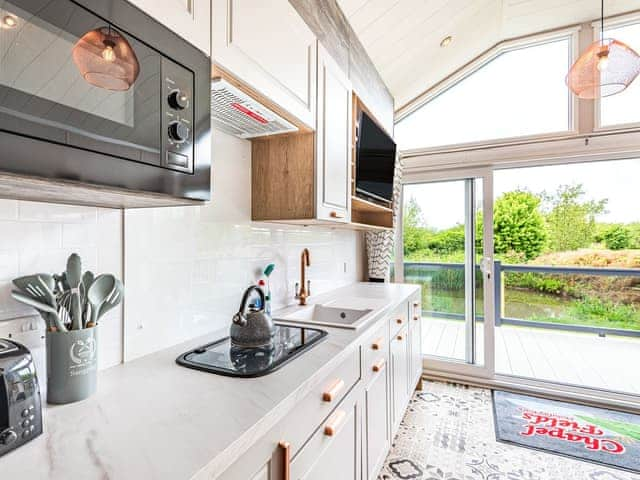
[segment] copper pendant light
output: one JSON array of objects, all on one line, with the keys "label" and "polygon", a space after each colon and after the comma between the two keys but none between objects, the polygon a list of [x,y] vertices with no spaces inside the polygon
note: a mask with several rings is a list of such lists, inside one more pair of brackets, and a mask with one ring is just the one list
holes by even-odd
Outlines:
[{"label": "copper pendant light", "polygon": [[640,73],[640,56],[629,46],[617,40],[604,38],[604,0],[601,1],[601,38],[593,43],[574,63],[566,77],[566,83],[573,93],[583,99],[593,99],[613,95],[621,92],[627,88]]},{"label": "copper pendant light", "polygon": [[85,80],[92,85],[109,90],[120,91],[128,90],[135,82],[139,73],[139,65],[136,55],[129,43],[120,33],[108,26],[89,31],[75,45],[72,53],[74,62]]}]

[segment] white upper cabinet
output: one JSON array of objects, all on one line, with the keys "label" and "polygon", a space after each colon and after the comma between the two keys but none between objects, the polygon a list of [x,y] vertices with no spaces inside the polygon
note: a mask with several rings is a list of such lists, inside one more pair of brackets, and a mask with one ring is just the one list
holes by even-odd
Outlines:
[{"label": "white upper cabinet", "polygon": [[350,222],[350,199],[352,136],[352,91],[350,82],[345,74],[319,43],[318,45],[318,107],[316,139],[316,173],[317,215],[318,219],[342,222]]},{"label": "white upper cabinet", "polygon": [[316,54],[316,37],[287,0],[213,0],[213,49],[215,62],[299,119],[311,128],[315,128]]},{"label": "white upper cabinet", "polygon": [[133,4],[157,20],[211,57],[211,0],[128,0]]}]

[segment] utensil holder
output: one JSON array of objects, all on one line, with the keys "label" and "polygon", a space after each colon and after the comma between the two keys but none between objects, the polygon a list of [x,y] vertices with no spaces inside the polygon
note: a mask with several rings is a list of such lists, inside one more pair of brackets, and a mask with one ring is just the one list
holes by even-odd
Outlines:
[{"label": "utensil holder", "polygon": [[98,331],[97,326],[80,330],[73,330],[66,332],[47,332],[46,337],[47,363],[47,402],[53,404],[66,404],[86,399],[95,393],[97,385],[97,351]]}]

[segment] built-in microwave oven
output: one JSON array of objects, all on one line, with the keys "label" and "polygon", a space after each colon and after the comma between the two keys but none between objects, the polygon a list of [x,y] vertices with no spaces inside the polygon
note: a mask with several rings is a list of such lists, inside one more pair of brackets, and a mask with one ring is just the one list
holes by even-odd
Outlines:
[{"label": "built-in microwave oven", "polygon": [[198,200],[208,200],[210,196],[210,93],[211,61],[208,56],[125,0],[0,0],[0,171],[23,176],[43,177]]}]

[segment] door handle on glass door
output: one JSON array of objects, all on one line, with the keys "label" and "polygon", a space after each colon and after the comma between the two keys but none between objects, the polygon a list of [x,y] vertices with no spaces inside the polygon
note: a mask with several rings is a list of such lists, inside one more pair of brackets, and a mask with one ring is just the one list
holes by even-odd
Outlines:
[{"label": "door handle on glass door", "polygon": [[480,268],[482,272],[486,275],[489,280],[491,279],[493,268],[493,259],[490,257],[483,257],[480,263]]}]

